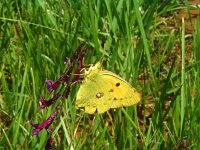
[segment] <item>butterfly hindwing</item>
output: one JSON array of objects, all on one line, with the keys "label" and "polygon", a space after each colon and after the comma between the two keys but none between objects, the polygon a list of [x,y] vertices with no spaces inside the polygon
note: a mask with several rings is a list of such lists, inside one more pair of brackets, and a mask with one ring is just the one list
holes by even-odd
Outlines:
[{"label": "butterfly hindwing", "polygon": [[102,113],[110,109],[111,103],[112,102],[108,99],[111,99],[111,97],[109,97],[108,93],[103,92],[109,87],[109,83],[104,83],[100,76],[98,76],[94,79],[96,80],[91,80],[83,81],[77,94],[76,102],[76,106],[80,108],[83,108],[85,111],[86,112],[91,114],[97,111],[98,113]]}]

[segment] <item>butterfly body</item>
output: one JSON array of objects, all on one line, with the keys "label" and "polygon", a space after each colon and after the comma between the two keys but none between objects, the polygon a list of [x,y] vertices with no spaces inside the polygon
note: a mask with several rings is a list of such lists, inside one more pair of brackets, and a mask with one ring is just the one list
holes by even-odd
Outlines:
[{"label": "butterfly body", "polygon": [[139,93],[127,82],[123,79],[117,75],[109,71],[105,70],[102,69],[101,63],[97,63],[95,66],[91,66],[88,71],[86,71],[85,70],[84,79],[78,91],[76,99],[76,107],[81,108],[83,108],[86,113],[92,114],[96,112],[100,114],[105,112],[111,108],[115,108],[133,105],[139,102],[141,98],[140,97],[140,93]]}]

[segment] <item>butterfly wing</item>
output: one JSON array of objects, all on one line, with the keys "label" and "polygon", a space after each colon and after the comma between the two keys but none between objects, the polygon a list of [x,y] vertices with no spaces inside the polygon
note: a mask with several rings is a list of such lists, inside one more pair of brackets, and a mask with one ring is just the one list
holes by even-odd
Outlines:
[{"label": "butterfly wing", "polygon": [[103,91],[108,91],[109,88],[108,87],[110,86],[108,82],[104,80],[101,76],[97,75],[96,77],[86,81],[84,80],[79,89],[77,94],[76,101],[76,107],[81,108],[83,108],[86,113],[92,114],[96,112],[97,111],[98,113],[102,113],[110,109],[111,104],[112,106],[111,96],[106,93]]},{"label": "butterfly wing", "polygon": [[111,86],[109,87],[113,87],[108,91],[113,91],[108,93],[112,96],[112,104],[110,108],[116,108],[125,106],[129,106],[133,105],[137,103],[141,100],[141,96],[139,92],[138,92],[127,82],[123,79],[117,75],[109,71],[105,70],[101,73],[104,79],[104,80],[109,81],[109,82]]},{"label": "butterfly wing", "polygon": [[141,100],[140,95],[135,89],[131,87],[131,85],[124,80],[122,78],[111,72],[106,70],[102,70],[104,71],[101,71],[92,78],[86,80],[85,79],[81,85],[77,94],[76,101],[76,107],[81,108],[83,108],[86,112],[91,114],[96,112],[97,111],[98,113],[102,113],[110,109],[111,108],[115,108],[125,106],[129,106],[137,103]]}]

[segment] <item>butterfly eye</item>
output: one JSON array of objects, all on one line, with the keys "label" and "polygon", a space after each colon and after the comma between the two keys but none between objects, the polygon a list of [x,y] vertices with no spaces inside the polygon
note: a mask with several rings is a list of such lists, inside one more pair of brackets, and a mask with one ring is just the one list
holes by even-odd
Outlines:
[{"label": "butterfly eye", "polygon": [[120,84],[119,82],[117,83],[116,84],[117,87],[121,85]]},{"label": "butterfly eye", "polygon": [[104,93],[98,92],[96,95],[97,98],[99,98],[103,97]]}]

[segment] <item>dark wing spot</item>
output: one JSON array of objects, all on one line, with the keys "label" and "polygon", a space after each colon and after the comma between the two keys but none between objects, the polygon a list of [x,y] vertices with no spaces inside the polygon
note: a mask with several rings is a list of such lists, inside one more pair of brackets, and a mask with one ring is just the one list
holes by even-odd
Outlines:
[{"label": "dark wing spot", "polygon": [[114,100],[116,100],[118,99],[114,97]]},{"label": "dark wing spot", "polygon": [[115,90],[111,89],[110,88],[109,92],[113,92]]},{"label": "dark wing spot", "polygon": [[103,97],[104,93],[100,92],[99,91],[96,95],[96,99],[97,97],[98,99],[102,97]]},{"label": "dark wing spot", "polygon": [[85,107],[79,107],[80,110],[85,110]]},{"label": "dark wing spot", "polygon": [[116,84],[117,87],[121,85],[120,84],[119,82],[117,83]]}]

